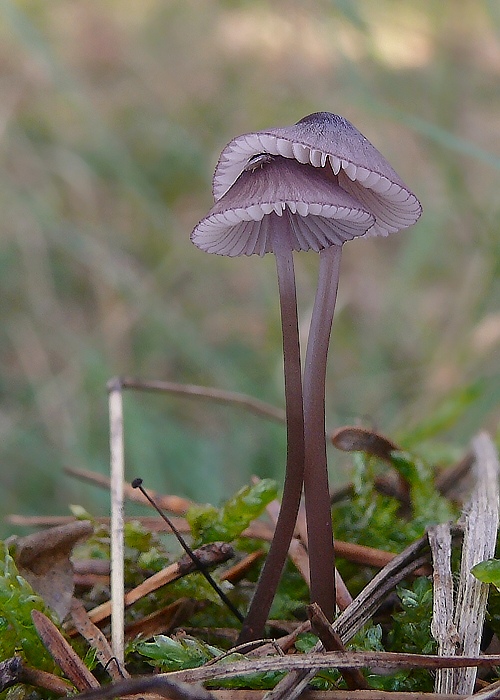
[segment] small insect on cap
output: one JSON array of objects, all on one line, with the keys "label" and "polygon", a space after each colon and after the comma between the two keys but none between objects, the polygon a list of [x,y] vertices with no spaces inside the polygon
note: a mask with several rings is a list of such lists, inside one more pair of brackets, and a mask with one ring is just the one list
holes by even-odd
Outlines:
[{"label": "small insect on cap", "polygon": [[258,254],[273,252],[273,241],[277,235],[286,236],[293,250],[320,250],[331,245],[340,245],[346,240],[365,235],[385,235],[408,227],[417,221],[421,213],[421,204],[374,146],[347,120],[332,113],[316,113],[306,117],[293,126],[274,128],[240,136],[232,140],[221,153],[213,179],[214,206],[195,228],[191,237],[194,244],[206,251],[230,256]]}]

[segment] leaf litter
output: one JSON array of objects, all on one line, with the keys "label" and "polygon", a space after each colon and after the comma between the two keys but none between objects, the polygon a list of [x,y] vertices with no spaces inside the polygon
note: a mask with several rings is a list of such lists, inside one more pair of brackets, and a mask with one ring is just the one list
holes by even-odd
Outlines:
[{"label": "leaf litter", "polygon": [[[4,546],[1,620],[4,630],[0,679],[7,694],[28,687],[24,670],[34,668],[49,677],[37,687],[48,696],[68,694],[68,681],[88,697],[106,697],[149,692],[167,697],[206,698],[253,688],[270,700],[298,697],[306,687],[315,688],[327,699],[341,692],[391,692],[391,698],[408,691],[447,693],[452,687],[458,696],[473,695],[477,668],[491,669],[486,678],[495,679],[491,670],[500,663],[500,656],[482,653],[479,647],[484,617],[492,617],[487,608],[488,583],[495,583],[494,563],[480,564],[494,556],[498,513],[498,494],[491,486],[498,480],[498,461],[492,441],[484,432],[473,441],[468,469],[462,468],[464,478],[476,484],[458,520],[459,507],[447,498],[443,470],[438,476],[423,460],[373,431],[347,428],[332,438],[339,448],[352,452],[355,464],[354,482],[343,498],[333,498],[333,518],[339,536],[350,535],[350,542],[337,541],[339,574],[354,598],[330,625],[307,607],[307,574],[293,565],[293,547],[269,622],[270,638],[257,647],[231,650],[235,637],[234,619],[192,566],[171,555],[171,538],[143,527],[140,518],[126,523],[125,564],[129,604],[127,624],[140,630],[142,621],[151,621],[145,632],[129,636],[125,651],[127,669],[117,663],[109,643],[109,619],[95,612],[109,607],[109,590],[101,575],[93,574],[91,562],[109,562],[109,529],[87,515],[66,529],[52,528]],[[232,600],[244,610],[250,598],[263,548],[272,536],[272,524],[258,519],[275,501],[275,485],[265,479],[243,489],[220,508],[192,504],[176,521],[201,552],[209,551],[207,564]],[[75,588],[67,576],[76,560],[89,569],[86,585]],[[363,560],[363,548],[390,556],[376,574],[371,556]],[[71,591],[70,604],[64,606],[46,590],[66,587]],[[395,485],[389,496],[380,479],[389,475]],[[294,545],[307,555],[307,548],[297,532]],[[287,619],[273,619],[273,611],[288,612]],[[159,613],[176,608],[168,623]],[[230,583],[226,571],[239,570]],[[24,619],[22,636],[15,618]],[[219,644],[209,643],[210,634],[218,636]],[[227,568],[228,557],[237,560]]]}]

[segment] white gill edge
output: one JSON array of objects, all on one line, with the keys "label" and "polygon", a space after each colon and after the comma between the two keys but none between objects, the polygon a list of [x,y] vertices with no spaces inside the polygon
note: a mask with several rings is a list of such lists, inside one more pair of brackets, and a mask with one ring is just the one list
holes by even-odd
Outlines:
[{"label": "white gill edge", "polygon": [[230,209],[210,216],[200,222],[196,228],[196,236],[202,234],[213,234],[217,239],[220,229],[239,224],[244,221],[253,221],[258,222],[262,220],[264,216],[274,212],[281,217],[286,207],[294,214],[298,213],[302,218],[311,215],[319,216],[329,219],[342,219],[355,222],[364,223],[373,218],[370,213],[361,209],[351,209],[346,207],[316,203],[309,204],[304,202],[287,201],[283,202],[264,203],[246,208]]},{"label": "white gill edge", "polygon": [[407,190],[384,176],[348,161],[302,144],[268,134],[248,134],[233,141],[223,155],[219,164],[216,188],[216,199],[220,199],[234,183],[243,171],[242,162],[244,158],[248,159],[263,152],[288,158],[292,158],[303,164],[309,163],[315,167],[322,167],[329,162],[336,176],[342,168],[351,181],[357,181],[365,187],[374,191],[397,204],[404,204],[408,206],[416,204],[416,198]]}]

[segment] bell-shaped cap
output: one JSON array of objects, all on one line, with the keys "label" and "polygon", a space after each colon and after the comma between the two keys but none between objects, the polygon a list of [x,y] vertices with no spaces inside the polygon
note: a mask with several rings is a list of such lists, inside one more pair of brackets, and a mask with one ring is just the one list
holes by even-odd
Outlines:
[{"label": "bell-shaped cap", "polygon": [[240,136],[232,140],[223,150],[216,168],[213,181],[214,207],[192,232],[192,241],[203,250],[226,255],[263,254],[273,250],[273,238],[279,230],[290,237],[290,246],[296,250],[321,249],[361,235],[385,235],[409,227],[417,221],[421,213],[421,204],[377,149],[348,120],[330,113],[314,113],[292,126],[275,128]]}]

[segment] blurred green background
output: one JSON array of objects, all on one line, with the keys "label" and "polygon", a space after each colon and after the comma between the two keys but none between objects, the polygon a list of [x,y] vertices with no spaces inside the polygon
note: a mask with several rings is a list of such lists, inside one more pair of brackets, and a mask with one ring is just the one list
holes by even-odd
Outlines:
[{"label": "blurred green background", "polygon": [[[210,178],[221,148],[235,135],[256,129],[289,124],[314,111],[332,111],[347,117],[380,149],[424,204],[424,216],[414,228],[389,238],[350,242],[345,248],[328,375],[328,427],[361,421],[396,438],[410,435],[432,416],[450,410],[458,416],[443,437],[461,447],[482,426],[496,431],[500,410],[500,233],[500,4],[495,0],[336,0],[302,1],[128,0],[0,1],[0,306],[0,513],[65,514],[69,503],[80,503],[96,514],[107,513],[107,494],[66,477],[64,466],[108,472],[107,380],[115,374],[195,383],[248,393],[281,407],[283,391],[278,304],[273,258],[228,259],[204,254],[190,244],[189,233],[211,204]],[[125,394],[127,476],[143,476],[148,487],[217,503],[256,474],[281,478],[284,462],[284,428],[238,409],[190,399]],[[298,290],[304,336],[314,295],[317,255],[297,255]],[[346,479],[344,460],[331,451],[332,478]]]}]

